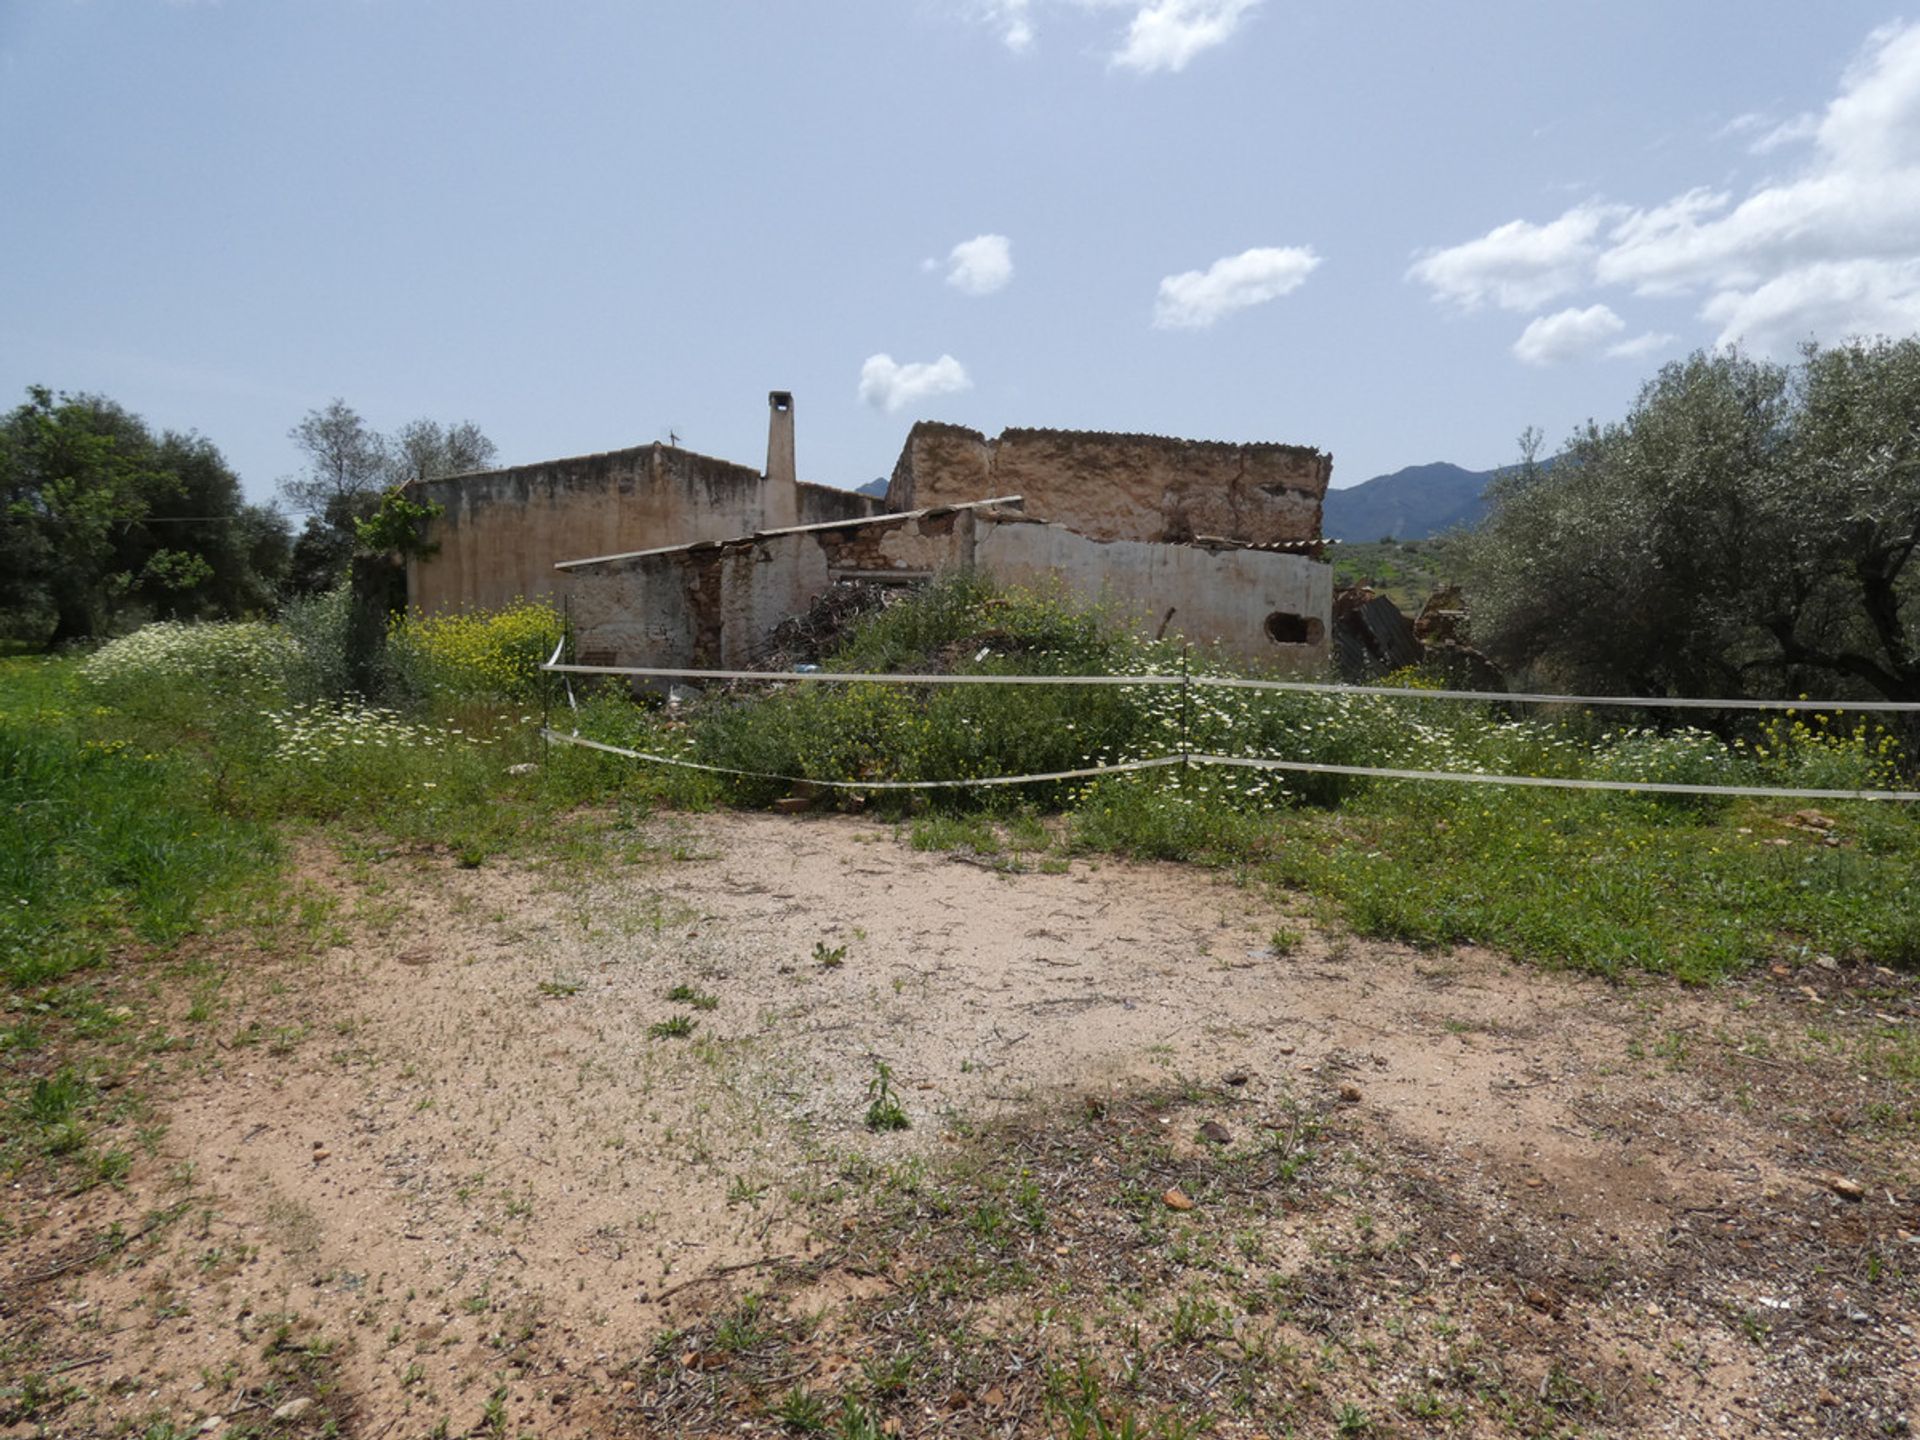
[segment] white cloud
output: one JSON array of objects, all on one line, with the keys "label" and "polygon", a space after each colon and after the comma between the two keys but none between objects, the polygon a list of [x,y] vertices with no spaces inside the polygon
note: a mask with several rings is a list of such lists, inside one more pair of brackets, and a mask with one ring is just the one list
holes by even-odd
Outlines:
[{"label": "white cloud", "polygon": [[1727,289],[1712,296],[1702,308],[1703,317],[1721,326],[1718,344],[1741,342],[1766,353],[1785,354],[1807,339],[1832,339],[1854,334],[1903,336],[1920,331],[1920,261],[1859,260],[1821,262],[1791,269],[1749,290]]},{"label": "white cloud", "polygon": [[1310,247],[1264,247],[1217,260],[1205,271],[1188,271],[1161,279],[1154,314],[1154,326],[1162,328],[1205,328],[1232,312],[1281,297],[1297,289],[1322,262]]},{"label": "white cloud", "polygon": [[1483,237],[1425,255],[1411,266],[1407,276],[1428,286],[1435,299],[1469,310],[1489,301],[1505,309],[1525,311],[1534,308],[1587,285],[1599,249],[1598,238],[1603,226],[1620,212],[1613,208],[1586,202],[1543,226],[1519,219],[1495,228]]},{"label": "white cloud", "polygon": [[1008,237],[996,234],[984,234],[955,245],[948,256],[947,283],[969,295],[984,296],[1004,288],[1014,276]]},{"label": "white cloud", "polygon": [[973,385],[962,364],[951,355],[943,354],[937,361],[900,364],[887,354],[881,353],[869,357],[862,365],[857,395],[862,402],[891,413],[935,396],[967,390]]},{"label": "white cloud", "polygon": [[1678,343],[1678,336],[1665,332],[1647,332],[1608,347],[1605,353],[1609,359],[1641,359],[1668,349]]},{"label": "white cloud", "polygon": [[1122,46],[1112,56],[1112,65],[1145,73],[1183,70],[1194,57],[1229,40],[1260,0],[1155,0],[1138,8],[1129,25]]},{"label": "white cloud", "polygon": [[1756,155],[1768,154],[1775,150],[1813,138],[1818,133],[1819,117],[1810,113],[1803,113],[1771,127],[1749,145],[1750,152]]},{"label": "white cloud", "polygon": [[1513,345],[1512,351],[1522,362],[1538,366],[1552,365],[1585,357],[1600,349],[1607,341],[1625,329],[1625,322],[1605,304],[1596,304],[1585,309],[1571,308],[1532,320]]},{"label": "white cloud", "polygon": [[1036,47],[1042,12],[1076,14],[1131,11],[1126,27],[1114,39],[1108,57],[1110,65],[1146,73],[1182,71],[1197,55],[1228,42],[1263,0],[962,0],[959,10],[991,28],[1010,52],[1024,56]]},{"label": "white cloud", "polygon": [[1014,54],[1023,54],[1032,48],[1035,37],[1031,14],[1031,0],[986,0],[985,13],[989,23],[999,30],[1002,42]]},{"label": "white cloud", "polygon": [[[1595,288],[1616,287],[1641,295],[1696,295],[1701,319],[1718,328],[1716,344],[1744,343],[1776,354],[1809,337],[1833,342],[1857,334],[1906,334],[1920,326],[1920,78],[1920,23],[1877,29],[1844,77],[1837,94],[1817,116],[1799,117],[1766,130],[1751,147],[1762,153],[1811,140],[1796,171],[1756,183],[1743,195],[1700,187],[1642,208],[1583,204],[1542,225],[1516,219],[1475,240],[1424,256],[1407,272],[1440,299],[1468,308],[1487,300],[1515,309]],[[1743,115],[1722,133],[1752,132],[1768,122]],[[1523,335],[1515,354],[1540,350]]]}]

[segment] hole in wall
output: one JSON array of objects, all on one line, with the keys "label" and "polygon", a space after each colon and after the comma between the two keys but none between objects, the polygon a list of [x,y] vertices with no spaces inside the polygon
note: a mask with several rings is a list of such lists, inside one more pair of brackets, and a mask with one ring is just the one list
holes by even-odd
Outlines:
[{"label": "hole in wall", "polygon": [[1311,645],[1320,643],[1324,632],[1322,623],[1318,618],[1299,615],[1291,612],[1274,611],[1265,619],[1264,628],[1269,639],[1275,644],[1288,645]]}]

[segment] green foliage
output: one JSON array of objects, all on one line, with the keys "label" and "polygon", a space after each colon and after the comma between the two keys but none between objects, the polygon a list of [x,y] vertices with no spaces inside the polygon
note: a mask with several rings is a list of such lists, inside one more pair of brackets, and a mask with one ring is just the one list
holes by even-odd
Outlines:
[{"label": "green foliage", "polygon": [[235,617],[262,609],[286,561],[286,527],[272,512],[244,504],[238,480],[209,441],[168,432],[156,438],[141,420],[102,396],[58,395],[36,385],[25,402],[0,420],[0,610],[14,638],[53,643],[99,637],[129,614],[168,618]]},{"label": "green foliage", "polygon": [[374,430],[341,398],[308,412],[288,435],[308,459],[304,470],[281,482],[281,492],[292,508],[309,516],[292,556],[290,587],[294,594],[313,595],[333,590],[344,581],[354,553],[405,554],[421,542],[420,529],[436,507],[415,502],[398,490],[409,482],[478,469],[492,462],[495,445],[471,421],[445,426],[430,420],[414,420],[389,436]]},{"label": "green foliage", "polygon": [[549,686],[539,668],[553,652],[564,629],[561,615],[548,601],[519,599],[501,610],[396,617],[390,637],[394,650],[414,657],[423,680],[437,693],[458,698],[538,699]]},{"label": "green foliage", "polygon": [[1795,367],[1758,362],[1732,351],[1702,352],[1660,370],[1624,421],[1578,434],[1551,468],[1525,463],[1494,483],[1490,515],[1471,551],[1472,593],[1476,641],[1505,663],[1582,693],[1725,695],[1798,692],[1920,700],[1920,425],[1920,339],[1810,349]]},{"label": "green foliage", "polygon": [[[1837,847],[1777,846],[1779,823],[1727,797],[1543,791],[1192,765],[1033,787],[1030,793],[931,791],[910,832],[915,846],[992,853],[1001,842],[977,812],[1024,801],[1062,807],[1074,850],[1252,866],[1337,902],[1356,929],[1426,943],[1484,942],[1551,963],[1615,973],[1651,969],[1704,980],[1801,943],[1908,965],[1920,942],[1920,831],[1911,808],[1835,804],[1849,837]],[[853,685],[743,694],[665,711],[602,696],[579,717],[586,733],[644,751],[832,780],[992,775],[1192,752],[1434,772],[1879,791],[1898,783],[1903,751],[1884,728],[1811,713],[1726,736],[1701,729],[1611,725],[1582,710],[1517,717],[1503,707],[1366,694],[1308,694],[1208,687],[970,688],[960,692]],[[1042,597],[1005,597],[965,580],[891,606],[857,630],[830,664],[1061,669],[1108,664],[1121,674],[1177,671],[1179,656]],[[650,769],[662,782],[752,802],[786,793],[787,784]],[[1193,671],[1216,675],[1222,667],[1202,654]]]},{"label": "green foliage", "polygon": [[[292,643],[287,676],[287,694],[296,701],[306,703],[362,702],[411,708],[421,701],[430,682],[412,650],[385,643],[387,620],[384,613],[368,614],[365,601],[357,598],[347,584],[290,602],[281,613],[281,626]],[[368,635],[369,624],[379,632],[377,645]]]},{"label": "green foliage", "polygon": [[893,1073],[890,1066],[883,1060],[875,1058],[874,1071],[867,1088],[868,1105],[864,1123],[871,1132],[888,1132],[910,1129],[911,1121],[892,1083]]},{"label": "green foliage", "polygon": [[171,692],[191,691],[198,700],[209,697],[266,703],[276,699],[285,685],[288,668],[296,661],[296,649],[284,629],[262,622],[211,622],[196,624],[157,621],[103,646],[82,662],[78,674],[99,699],[134,710],[162,710]]},{"label": "green foliage", "polygon": [[1441,536],[1419,541],[1388,541],[1341,543],[1328,551],[1336,584],[1365,584],[1385,595],[1406,613],[1415,615],[1435,590],[1459,578],[1465,542],[1456,536]]},{"label": "green foliage", "polygon": [[438,548],[437,544],[427,542],[424,537],[426,522],[443,514],[445,507],[437,503],[419,503],[411,499],[404,490],[396,488],[387,491],[371,515],[354,521],[356,539],[363,549],[374,554],[393,554],[403,556],[431,556]]}]

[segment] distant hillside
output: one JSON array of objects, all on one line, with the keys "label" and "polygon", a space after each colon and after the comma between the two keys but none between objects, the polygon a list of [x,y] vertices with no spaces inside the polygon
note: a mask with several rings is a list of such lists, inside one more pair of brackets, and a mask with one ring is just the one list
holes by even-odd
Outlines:
[{"label": "distant hillside", "polygon": [[885,499],[888,491],[888,481],[886,477],[879,477],[857,487],[854,493],[874,498]]},{"label": "distant hillside", "polygon": [[1322,528],[1326,538],[1347,542],[1371,542],[1390,537],[1403,540],[1428,538],[1454,528],[1475,526],[1486,512],[1482,493],[1497,472],[1468,470],[1449,463],[1440,462],[1406,468],[1347,488],[1330,490],[1325,497]]}]

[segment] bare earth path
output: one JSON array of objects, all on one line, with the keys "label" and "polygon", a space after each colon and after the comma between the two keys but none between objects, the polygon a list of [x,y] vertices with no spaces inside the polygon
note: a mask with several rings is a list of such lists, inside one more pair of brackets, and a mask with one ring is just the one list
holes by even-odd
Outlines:
[{"label": "bare earth path", "polygon": [[[1063,873],[1017,873],[912,850],[888,827],[859,819],[716,815],[651,821],[637,863],[587,872],[462,870],[433,855],[351,862],[314,850],[306,878],[340,897],[351,939],[313,963],[250,974],[167,1085],[163,1146],[126,1187],[62,1200],[6,1257],[9,1324],[48,1337],[76,1397],[55,1433],[102,1434],[164,1416],[183,1434],[311,1433],[326,1418],[348,1435],[674,1433],[692,1422],[675,1368],[702,1369],[702,1341],[653,1349],[662,1330],[698,1331],[740,1293],[794,1276],[784,1302],[804,1307],[905,1292],[912,1256],[863,1253],[848,1235],[892,1235],[872,1177],[936,1173],[975,1141],[1100,1118],[1084,1148],[1026,1167],[1062,1198],[1048,1245],[1026,1247],[1066,1285],[1119,1222],[1082,1192],[1145,1131],[1148,1225],[1189,1224],[1245,1235],[1232,1266],[1179,1270],[1282,1298],[1230,1321],[1233,1361],[1340,1340],[1325,1392],[1233,1403],[1219,1376],[1200,1399],[1228,1434],[1334,1433],[1345,1394],[1375,1433],[1505,1433],[1482,1377],[1451,1421],[1405,1397],[1445,1394],[1462,1326],[1531,1409],[1587,1434],[1899,1434],[1920,1398],[1912,1271],[1920,1269],[1911,1087],[1861,1071],[1846,996],[1786,985],[1710,994],[1541,973],[1482,953],[1420,953],[1329,933],[1264,892],[1194,868],[1075,860]],[[1009,1381],[897,1408],[885,1433],[1042,1433],[1038,1390]],[[1307,1125],[1325,1177],[1287,1202],[1214,1176],[1208,1157]],[[912,1127],[875,1135],[862,1122],[882,1062]],[[1333,1253],[1360,1257],[1341,1300],[1317,1300],[1312,1278]],[[825,1386],[861,1343],[850,1320],[832,1357],[795,1383]],[[158,1216],[109,1264],[55,1269]],[[713,1428],[777,1433],[776,1417],[743,1411]],[[1158,1347],[1195,1341],[1151,1303]],[[1158,1199],[1163,1171],[1193,1212]],[[1551,1401],[1561,1374],[1580,1403]],[[1223,1145],[1194,1137],[1211,1116]]]}]

